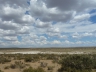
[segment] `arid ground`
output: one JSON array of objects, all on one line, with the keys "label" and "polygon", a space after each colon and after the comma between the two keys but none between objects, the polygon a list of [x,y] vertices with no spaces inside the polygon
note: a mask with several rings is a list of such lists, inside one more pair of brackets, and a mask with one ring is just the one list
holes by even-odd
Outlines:
[{"label": "arid ground", "polygon": [[[4,49],[6,48],[1,48],[0,51],[0,70],[1,70],[0,72],[23,72],[23,70],[29,67],[31,67],[35,69],[39,67],[43,69],[44,69],[45,72],[58,72],[58,68],[59,69],[61,68],[61,64],[58,62],[63,58],[61,57],[66,57],[68,55],[91,55],[89,54],[95,55],[96,53],[96,47],[91,47],[87,48],[89,47],[83,48],[83,47],[81,48],[8,48]],[[93,68],[92,72],[96,72],[95,68],[94,70]]]}]

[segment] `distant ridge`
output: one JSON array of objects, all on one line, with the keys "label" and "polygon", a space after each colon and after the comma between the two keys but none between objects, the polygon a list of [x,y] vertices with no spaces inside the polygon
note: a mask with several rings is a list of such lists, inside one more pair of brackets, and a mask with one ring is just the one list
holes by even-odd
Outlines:
[{"label": "distant ridge", "polygon": [[91,46],[93,47],[89,46],[91,47],[27,47],[29,48],[25,47],[27,48],[21,47],[1,47],[0,49],[49,49],[47,48],[51,49],[49,48],[53,49],[57,49],[60,48],[58,49],[66,48],[64,49],[68,48],[66,49],[70,48],[68,49],[73,48],[96,48],[96,46]]}]

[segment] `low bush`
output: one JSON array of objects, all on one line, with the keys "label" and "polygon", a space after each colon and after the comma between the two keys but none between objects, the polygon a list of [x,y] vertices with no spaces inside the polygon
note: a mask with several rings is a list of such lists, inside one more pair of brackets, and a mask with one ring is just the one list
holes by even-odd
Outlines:
[{"label": "low bush", "polygon": [[1,69],[0,72],[3,72]]},{"label": "low bush", "polygon": [[48,66],[48,70],[53,70],[54,67],[52,66]]},{"label": "low bush", "polygon": [[25,62],[31,62],[32,60],[33,59],[29,56],[30,57],[26,57],[25,60],[24,58]]},{"label": "low bush", "polygon": [[73,56],[69,56],[65,58],[61,61],[61,68],[57,71],[62,72],[91,72],[92,70],[92,66],[93,62],[92,58],[89,57],[91,56],[85,56],[75,55],[71,55]]},{"label": "low bush", "polygon": [[18,66],[16,67],[19,67],[21,70],[21,68],[25,68],[26,65],[24,65],[26,64],[20,61],[18,61],[14,63]]},{"label": "low bush", "polygon": [[16,67],[16,65],[15,64],[11,64],[10,67],[10,68],[15,69]]},{"label": "low bush", "polygon": [[0,58],[0,63],[5,64],[3,63],[10,62],[11,62],[11,60],[7,58],[3,57]]},{"label": "low bush", "polygon": [[46,67],[47,65],[47,63],[43,62],[41,62],[40,65],[42,67]]},{"label": "low bush", "polygon": [[9,66],[5,66],[4,69],[9,69]]}]

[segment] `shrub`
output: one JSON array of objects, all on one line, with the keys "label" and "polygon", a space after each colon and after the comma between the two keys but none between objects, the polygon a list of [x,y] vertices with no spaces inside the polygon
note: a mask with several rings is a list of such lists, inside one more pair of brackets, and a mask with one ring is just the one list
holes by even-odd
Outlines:
[{"label": "shrub", "polygon": [[0,63],[4,64],[6,62],[11,62],[11,60],[7,58],[3,57],[0,58]]},{"label": "shrub", "polygon": [[0,72],[3,72],[1,69]]},{"label": "shrub", "polygon": [[15,64],[11,64],[10,67],[10,68],[15,69],[16,67],[16,65]]},{"label": "shrub", "polygon": [[40,66],[42,67],[46,67],[47,65],[47,63],[43,62],[41,62]]},{"label": "shrub", "polygon": [[15,65],[19,68],[20,68],[20,69],[25,67],[26,66],[23,62],[19,61],[15,61]]},{"label": "shrub", "polygon": [[31,62],[32,60],[32,58],[30,56],[25,58],[25,62]]},{"label": "shrub", "polygon": [[92,59],[90,57],[86,56],[85,56],[74,55],[67,57],[62,60],[61,63],[62,67],[57,71],[62,72],[66,71],[69,72],[91,72],[92,68]]},{"label": "shrub", "polygon": [[53,70],[53,66],[48,66],[48,70]]},{"label": "shrub", "polygon": [[5,66],[4,69],[9,69],[9,66]]}]

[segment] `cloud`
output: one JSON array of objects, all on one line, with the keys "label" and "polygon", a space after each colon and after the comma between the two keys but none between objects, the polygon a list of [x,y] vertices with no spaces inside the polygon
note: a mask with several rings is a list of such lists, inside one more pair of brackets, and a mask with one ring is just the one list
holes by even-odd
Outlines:
[{"label": "cloud", "polygon": [[40,40],[43,41],[43,40],[47,40],[47,38],[43,36],[40,36]]},{"label": "cloud", "polygon": [[24,24],[22,25],[26,24],[25,25],[34,23],[34,21],[35,21],[33,17],[29,15],[25,15],[26,9],[27,8],[23,8],[19,6],[17,8],[11,7],[8,5],[7,6],[3,6],[1,9],[0,15],[2,20],[5,21],[3,20],[8,21],[12,21],[19,24]]},{"label": "cloud", "polygon": [[91,33],[87,33],[87,32],[82,35],[84,36],[93,36],[93,34]]},{"label": "cloud", "polygon": [[0,28],[6,30],[15,30],[19,27],[18,26],[16,23],[12,23],[12,21],[0,21],[1,25],[0,23]]},{"label": "cloud", "polygon": [[62,39],[67,39],[69,37],[66,35],[60,35],[59,37]]},{"label": "cloud", "polygon": [[26,1],[30,1],[28,0],[23,0],[15,1],[11,0],[3,1],[5,0],[0,0],[0,4],[3,5],[9,4],[11,6],[17,6],[26,7],[28,5]]},{"label": "cloud", "polygon": [[[67,11],[74,10],[78,12],[80,11],[80,12],[84,10],[90,9],[91,8],[95,8],[96,4],[95,6],[96,1],[94,0],[89,1],[91,0],[83,0],[85,1],[77,0],[79,1],[75,0],[58,0],[60,1],[56,0],[45,0],[45,2],[48,8],[54,8],[55,7],[60,10]],[[55,2],[55,3],[54,4],[54,2]]]},{"label": "cloud", "polygon": [[13,30],[6,30],[8,31],[1,29],[0,30],[1,35],[0,33],[0,35],[3,36],[17,36],[16,32]]},{"label": "cloud", "polygon": [[17,34],[29,34],[29,27],[28,26],[24,26],[20,29],[18,29]]},{"label": "cloud", "polygon": [[[43,21],[48,21],[46,22],[51,21],[62,22],[66,22],[72,19],[73,18],[75,18],[73,17],[79,13],[86,12],[87,10],[87,12],[91,10],[93,8],[94,9],[96,5],[96,3],[95,5],[96,1],[94,0],[92,0],[90,3],[90,0],[83,0],[85,1],[77,0],[79,1],[75,0],[70,1],[72,0],[63,0],[65,1],[61,0],[59,1],[57,0],[31,0],[30,3],[30,7],[29,11],[30,9],[30,14],[36,18],[38,18]],[[82,15],[83,20],[87,17],[88,19],[89,16],[85,14],[86,15]],[[80,16],[76,16],[75,19],[80,20],[81,14]]]},{"label": "cloud", "polygon": [[61,22],[67,21],[72,18],[72,17],[74,13],[74,11],[66,11],[64,12],[60,11],[55,8],[47,8],[46,5],[47,4],[42,1],[41,2],[37,0],[38,1],[35,0],[31,0],[30,3],[30,7],[29,11],[30,9],[30,14],[36,18],[38,18],[43,21],[46,22],[50,21],[48,22],[53,21],[63,21]]},{"label": "cloud", "polygon": [[82,21],[87,20],[89,19],[91,15],[89,14],[83,14],[75,16],[74,16],[73,20],[70,21],[73,22],[73,23]]},{"label": "cloud", "polygon": [[95,37],[95,34],[92,32],[79,33],[76,32],[72,34],[72,37],[78,39],[80,39],[86,37]]},{"label": "cloud", "polygon": [[46,34],[48,34],[50,36],[59,36],[60,35],[60,31],[58,27],[57,28],[53,27],[49,27],[51,28],[48,28]]},{"label": "cloud", "polygon": [[81,37],[79,33],[76,32],[72,34],[72,37],[75,38],[80,38]]},{"label": "cloud", "polygon": [[46,28],[51,27],[51,23],[49,22],[43,22],[38,19],[35,23],[37,28]]},{"label": "cloud", "polygon": [[8,41],[17,41],[18,40],[16,36],[6,36],[2,38],[5,40]]},{"label": "cloud", "polygon": [[34,34],[30,34],[30,37],[33,39],[38,39],[38,36]]},{"label": "cloud", "polygon": [[60,44],[61,42],[57,40],[55,40],[51,43],[54,44]]},{"label": "cloud", "polygon": [[87,46],[91,45],[92,46],[96,46],[95,44],[96,42],[95,40],[96,36],[96,24],[93,18],[96,14],[95,10],[93,13],[92,11],[96,9],[96,1],[94,0],[83,0],[85,1],[77,0],[18,0],[15,1],[11,0],[3,1],[5,0],[0,0],[0,46],[5,47],[5,46],[8,47],[16,46],[21,47],[47,47],[51,46],[54,47],[74,46]]},{"label": "cloud", "polygon": [[[46,3],[48,8],[52,8],[55,7],[61,10],[67,10],[76,9],[77,7],[75,6],[79,4],[77,0],[58,0],[60,1],[56,0],[47,0],[45,1]],[[54,4],[54,2],[55,2],[55,3]]]}]

